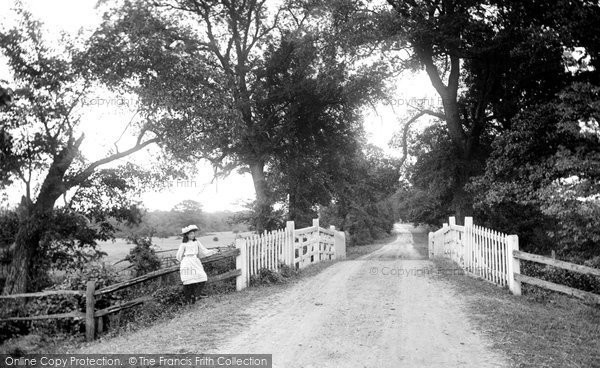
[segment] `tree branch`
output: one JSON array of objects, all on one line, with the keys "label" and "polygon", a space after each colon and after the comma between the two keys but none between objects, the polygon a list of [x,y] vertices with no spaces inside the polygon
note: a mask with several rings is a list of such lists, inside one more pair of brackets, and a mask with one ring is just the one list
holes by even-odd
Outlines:
[{"label": "tree branch", "polygon": [[125,151],[118,153],[112,155],[94,162],[81,172],[70,179],[66,182],[66,187],[71,188],[80,184],[90,176],[94,171],[98,167],[117,160],[132,154],[142,149],[151,144],[156,143],[160,140],[157,138],[152,138],[140,144],[141,138],[144,135],[145,131],[143,131],[138,138],[137,143],[135,146]]},{"label": "tree branch", "polygon": [[445,115],[426,109],[421,110],[404,124],[403,131],[402,140],[402,144],[403,156],[400,160],[400,164],[399,167],[402,167],[407,158],[408,154],[408,134],[410,130],[411,125],[420,118],[425,115],[430,115],[436,117],[440,119],[445,120]]},{"label": "tree branch", "polygon": [[422,47],[415,45],[414,48],[420,60],[425,66],[426,71],[431,81],[433,86],[436,90],[442,99],[448,99],[448,88],[443,82],[440,75],[438,70],[433,61],[433,56],[431,52]]}]

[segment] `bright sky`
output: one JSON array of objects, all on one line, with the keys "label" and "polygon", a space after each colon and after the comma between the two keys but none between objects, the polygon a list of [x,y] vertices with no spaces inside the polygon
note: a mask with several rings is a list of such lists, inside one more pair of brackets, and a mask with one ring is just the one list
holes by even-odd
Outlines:
[{"label": "bright sky", "polygon": [[[182,200],[192,199],[202,203],[205,211],[210,212],[222,210],[239,210],[244,202],[251,201],[254,197],[254,188],[249,174],[244,175],[234,174],[220,181],[213,181],[213,169],[208,165],[200,162],[198,175],[193,181],[187,182],[172,183],[171,188],[159,193],[146,193],[142,199],[148,209],[168,210]],[[400,125],[398,118],[405,119],[408,114],[408,104],[415,104],[415,99],[423,100],[430,108],[439,106],[429,80],[423,75],[397,80],[397,95],[392,102],[394,108],[380,104],[376,108],[365,111],[365,128],[370,142],[383,148],[391,154],[400,154],[387,146],[388,142]],[[82,128],[87,136],[83,154],[91,160],[104,157],[107,151],[118,139],[132,115],[131,111],[114,102],[101,105],[89,106],[85,109]],[[43,21],[50,31],[49,36],[64,31],[75,34],[80,28],[91,30],[100,22],[100,16],[95,9],[96,0],[24,0],[34,15]],[[4,0],[0,5],[0,22],[10,24],[9,12],[12,2]],[[126,159],[138,163],[147,163],[148,154],[141,152]],[[121,149],[130,146],[133,138],[126,133],[119,142]],[[0,59],[0,79],[4,78],[7,70]],[[18,201],[20,194],[12,197],[11,202]],[[104,96],[100,91],[99,96]]]}]

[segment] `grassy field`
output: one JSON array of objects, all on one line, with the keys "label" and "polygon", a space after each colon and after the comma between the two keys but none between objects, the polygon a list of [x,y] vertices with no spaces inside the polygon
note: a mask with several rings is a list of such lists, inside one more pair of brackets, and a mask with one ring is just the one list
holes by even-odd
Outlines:
[{"label": "grassy field", "polygon": [[[112,264],[125,258],[129,252],[134,246],[134,244],[129,244],[126,239],[117,239],[113,241],[98,242],[98,249],[107,253],[103,260],[108,264]],[[236,237],[249,235],[250,233],[236,233],[230,231],[226,232],[218,232],[205,234],[197,239],[207,248],[228,246],[235,243]],[[170,251],[158,254],[162,257],[169,255],[174,255],[181,243],[181,237],[175,236],[168,238],[153,238],[154,250],[159,251],[171,250]]]}]

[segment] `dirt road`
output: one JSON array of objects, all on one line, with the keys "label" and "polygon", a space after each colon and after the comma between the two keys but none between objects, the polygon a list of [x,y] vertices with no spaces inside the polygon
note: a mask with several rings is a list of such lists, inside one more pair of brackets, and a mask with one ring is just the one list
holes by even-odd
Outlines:
[{"label": "dirt road", "polygon": [[273,354],[273,367],[395,367],[504,367],[509,365],[505,358],[489,348],[489,344],[469,323],[460,299],[441,279],[431,275],[433,264],[420,256],[413,246],[412,226],[396,225],[397,239],[379,250],[357,260],[336,263],[315,277],[307,279],[273,298],[267,298],[249,306],[245,312],[253,319],[240,333],[222,342],[211,353],[260,353]]}]

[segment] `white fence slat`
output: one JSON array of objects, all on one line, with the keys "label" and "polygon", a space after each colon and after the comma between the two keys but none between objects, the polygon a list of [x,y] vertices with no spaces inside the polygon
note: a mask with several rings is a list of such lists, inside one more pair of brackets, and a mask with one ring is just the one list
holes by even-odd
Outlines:
[{"label": "white fence slat", "polygon": [[486,250],[486,279],[490,281],[492,280],[491,267],[492,267],[491,252],[490,236],[490,232],[487,228],[484,231],[484,238]]},{"label": "white fence slat", "polygon": [[470,269],[471,264],[470,253],[470,248],[469,250],[470,244],[470,228],[469,226],[465,226],[464,238],[465,244],[465,268],[468,272]]},{"label": "white fence slat", "polygon": [[480,234],[478,226],[474,226],[475,231],[475,235],[476,247],[475,253],[476,261],[476,273],[474,273],[478,276],[481,276],[482,271],[481,254],[481,245]]},{"label": "white fence slat", "polygon": [[500,254],[499,249],[499,237],[498,232],[494,230],[493,232],[494,256],[494,271],[495,283],[500,285],[501,281],[499,269],[499,258]]},{"label": "white fence slat", "polygon": [[499,237],[497,231],[494,231],[494,235],[493,239],[494,245],[494,261],[495,279],[495,283],[500,284],[500,280],[499,273],[500,275],[499,268],[499,252],[498,241]]},{"label": "white fence slat", "polygon": [[479,255],[480,259],[480,273],[481,277],[485,278],[486,269],[485,256],[485,238],[484,233],[482,228],[480,228],[479,235],[480,247],[480,251]]},{"label": "white fence slat", "polygon": [[256,275],[258,270],[258,249],[257,245],[256,236],[252,236],[252,245],[253,265],[253,275]]},{"label": "white fence slat", "polygon": [[476,227],[477,251],[476,249],[477,265],[477,273],[478,277],[483,275],[482,270],[483,272],[482,260],[482,256],[481,235],[479,227]]},{"label": "white fence slat", "polygon": [[265,268],[265,253],[264,240],[266,236],[266,232],[264,232],[262,237],[258,239],[259,249],[259,255],[260,253],[259,260],[259,271],[264,268]]},{"label": "white fence slat", "polygon": [[500,233],[500,255],[501,253],[500,268],[503,282],[502,286],[506,286],[507,282],[506,277],[506,262],[505,264],[506,259],[505,236],[503,233]]},{"label": "white fence slat", "polygon": [[255,252],[254,240],[253,236],[251,237],[249,237],[250,249],[250,257],[249,255],[251,266],[251,276],[255,275],[255,259],[256,261]]},{"label": "white fence slat", "polygon": [[491,230],[487,229],[486,232],[487,253],[488,265],[488,280],[493,282],[493,263],[492,244],[491,240],[492,238],[492,234]]},{"label": "white fence slat", "polygon": [[467,251],[468,253],[468,258],[469,262],[468,269],[469,272],[473,272],[473,248],[472,250],[473,242],[473,234],[472,226],[469,226],[467,235],[468,247]]},{"label": "white fence slat", "polygon": [[500,236],[499,232],[495,231],[495,236],[496,262],[496,266],[497,284],[501,285],[502,284],[501,263],[501,259],[500,240]]},{"label": "white fence slat", "polygon": [[496,268],[495,255],[496,257],[495,250],[494,231],[489,229],[490,256],[490,261],[491,265],[490,270],[490,281],[494,282],[495,284],[496,280]]},{"label": "white fence slat", "polygon": [[266,254],[266,260],[267,260],[266,264],[266,268],[269,269],[273,269],[272,258],[271,254],[273,237],[273,233],[269,232],[267,239],[265,250]]}]

